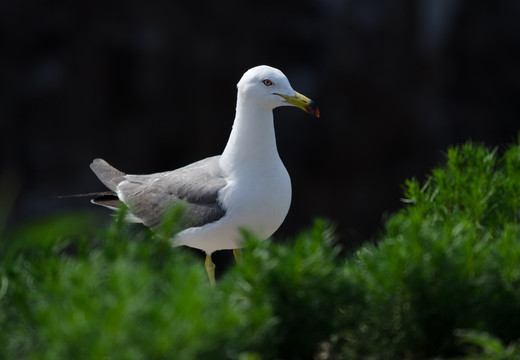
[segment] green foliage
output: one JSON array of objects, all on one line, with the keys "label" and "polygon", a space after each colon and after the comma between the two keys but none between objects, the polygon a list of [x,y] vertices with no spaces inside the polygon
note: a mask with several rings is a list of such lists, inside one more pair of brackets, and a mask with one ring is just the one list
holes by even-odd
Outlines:
[{"label": "green foliage", "polygon": [[494,360],[498,359],[503,360],[518,360],[520,357],[520,343],[518,342],[513,343],[506,347],[499,339],[486,333],[470,330],[462,330],[457,332],[457,334],[463,343],[473,346],[468,351],[470,355],[463,357],[462,360]]},{"label": "green foliage", "polygon": [[167,238],[176,231],[181,211],[173,208],[156,235],[141,227],[124,225],[122,212],[107,230],[99,230],[99,222],[85,215],[72,215],[39,221],[5,235],[0,244],[0,348],[7,359],[97,359],[101,358],[144,359],[440,359],[520,359],[520,146],[513,146],[499,156],[499,151],[469,143],[447,150],[446,164],[432,172],[424,183],[413,180],[407,182],[404,191],[406,206],[388,220],[385,231],[376,244],[367,244],[346,258],[339,255],[330,224],[321,220],[286,244],[256,240],[254,235],[245,233],[245,248],[240,262],[221,277],[215,289],[209,285],[202,260],[195,258],[183,248],[172,248]]},{"label": "green foliage", "polygon": [[374,352],[374,358],[425,358],[460,354],[462,350],[455,336],[456,329],[472,329],[489,332],[508,342],[520,338],[520,228],[518,222],[518,214],[520,207],[520,147],[514,146],[499,159],[496,151],[469,143],[461,147],[450,149],[447,154],[447,165],[433,171],[423,186],[413,180],[406,184],[405,195],[408,206],[389,220],[386,233],[377,246],[364,246],[356,256],[357,266],[364,267],[362,285],[366,290],[365,317],[356,320],[362,331],[346,332],[355,345],[349,352],[357,357]]},{"label": "green foliage", "polygon": [[334,248],[330,225],[320,220],[315,222],[314,227],[296,238],[292,246],[276,244],[269,241],[260,242],[249,236],[246,242],[246,249],[251,249],[243,253],[243,260],[225,280],[223,285],[228,292],[240,297],[252,308],[269,308],[273,317],[274,332],[267,345],[276,349],[273,353],[266,353],[260,349],[265,358],[272,358],[276,355],[284,359],[297,358],[307,358],[315,352],[318,343],[329,340],[330,334],[339,327],[336,317],[339,309],[342,305],[343,293],[347,290],[341,274],[342,261],[337,257],[338,249]]},{"label": "green foliage", "polygon": [[[72,249],[68,246],[77,239],[56,237],[51,245],[46,237],[41,237],[44,241],[35,241],[39,234],[51,233],[62,221],[50,221],[25,228],[16,235],[18,253],[4,259],[1,271],[1,323],[0,344],[4,356],[15,359],[101,359],[105,358],[140,359],[190,359],[211,357],[219,359],[235,358],[253,345],[254,341],[241,339],[244,333],[261,334],[267,322],[260,313],[258,322],[246,321],[246,313],[237,309],[221,294],[216,292],[209,286],[203,266],[194,258],[181,249],[172,248],[169,243],[144,231],[134,233],[119,220],[97,239],[78,245],[78,249]],[[79,231],[91,235],[91,228],[84,227]],[[75,223],[74,218],[68,217],[64,223]],[[25,247],[18,242],[27,242]]]}]

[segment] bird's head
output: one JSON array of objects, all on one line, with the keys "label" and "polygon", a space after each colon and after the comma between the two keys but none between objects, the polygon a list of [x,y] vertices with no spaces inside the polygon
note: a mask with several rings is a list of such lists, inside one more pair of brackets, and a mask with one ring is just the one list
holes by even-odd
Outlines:
[{"label": "bird's head", "polygon": [[250,69],[244,74],[237,85],[239,96],[249,99],[270,110],[282,106],[295,106],[319,118],[320,113],[318,108],[314,102],[305,96],[293,90],[286,76],[278,69],[264,65],[261,65]]}]

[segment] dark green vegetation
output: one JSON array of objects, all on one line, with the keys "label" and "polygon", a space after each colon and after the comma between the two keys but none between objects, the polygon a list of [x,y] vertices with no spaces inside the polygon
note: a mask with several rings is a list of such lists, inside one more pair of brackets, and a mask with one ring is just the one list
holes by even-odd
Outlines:
[{"label": "dark green vegetation", "polygon": [[[173,248],[159,236],[116,220],[107,231],[95,231],[95,221],[86,216],[66,216],[31,224],[3,236],[0,270],[0,356],[10,359],[393,359],[519,359],[520,354],[520,146],[514,145],[499,157],[498,151],[470,144],[448,150],[445,164],[432,172],[424,184],[412,180],[405,184],[405,207],[389,219],[376,244],[368,244],[346,258],[338,255],[331,228],[325,221],[317,221],[312,228],[283,245],[271,241],[259,242],[246,233],[247,245],[240,264],[231,268],[219,281],[215,289],[210,287],[201,261],[181,248]],[[164,231],[173,231],[176,215],[174,211]]]}]

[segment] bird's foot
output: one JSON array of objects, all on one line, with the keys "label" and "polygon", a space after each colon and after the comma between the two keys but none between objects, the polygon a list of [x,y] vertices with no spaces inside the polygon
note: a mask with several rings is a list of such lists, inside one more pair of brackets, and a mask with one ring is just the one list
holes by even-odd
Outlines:
[{"label": "bird's foot", "polygon": [[214,288],[216,283],[215,280],[215,265],[212,261],[211,256],[211,254],[206,254],[206,256],[205,265],[208,276],[210,283]]}]

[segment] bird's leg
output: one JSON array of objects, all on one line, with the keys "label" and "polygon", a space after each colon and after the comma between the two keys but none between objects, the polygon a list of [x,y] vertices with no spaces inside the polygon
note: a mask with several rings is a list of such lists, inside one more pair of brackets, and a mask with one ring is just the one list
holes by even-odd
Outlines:
[{"label": "bird's leg", "polygon": [[233,249],[233,254],[235,259],[237,263],[240,263],[241,261],[241,249],[236,248],[238,249]]},{"label": "bird's leg", "polygon": [[211,258],[211,254],[206,254],[206,256],[205,265],[208,276],[210,283],[214,288],[215,285],[215,264],[213,263]]}]

